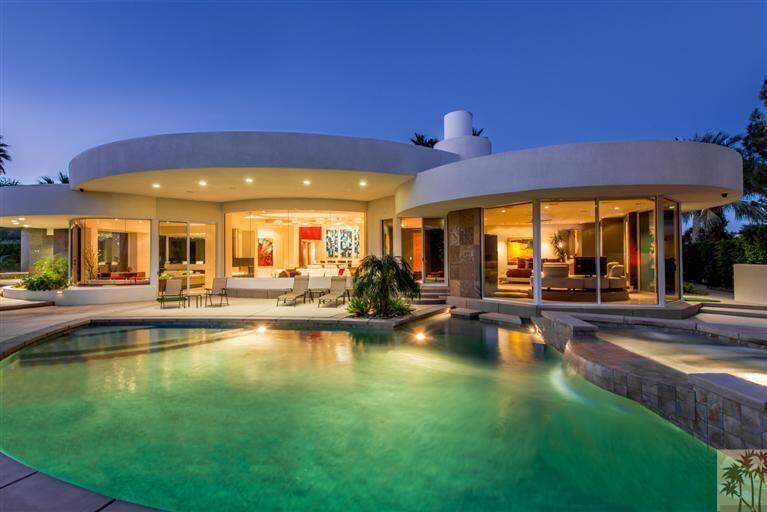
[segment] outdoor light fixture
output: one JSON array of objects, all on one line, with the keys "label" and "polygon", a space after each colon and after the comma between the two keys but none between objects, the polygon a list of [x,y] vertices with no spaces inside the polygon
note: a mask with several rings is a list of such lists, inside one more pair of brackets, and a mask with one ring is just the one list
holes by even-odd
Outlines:
[{"label": "outdoor light fixture", "polygon": [[303,181],[303,185],[307,186],[311,185],[311,180],[307,179],[304,179]]},{"label": "outdoor light fixture", "polygon": [[152,186],[153,188],[158,189],[162,186],[158,183],[153,183]]},{"label": "outdoor light fixture", "polygon": [[203,187],[207,186],[207,182],[204,180],[200,180],[199,182],[198,180],[198,185],[202,187]]},{"label": "outdoor light fixture", "polygon": [[256,330],[257,333],[265,333],[267,329],[266,326],[262,325],[259,325]]},{"label": "outdoor light fixture", "polygon": [[249,184],[252,184],[254,180],[252,179],[254,178],[247,177],[246,179],[245,177],[245,182]]}]

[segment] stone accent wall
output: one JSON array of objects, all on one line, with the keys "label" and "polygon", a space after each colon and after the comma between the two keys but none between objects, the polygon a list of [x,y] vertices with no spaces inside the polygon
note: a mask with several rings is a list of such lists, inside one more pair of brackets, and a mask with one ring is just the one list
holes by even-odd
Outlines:
[{"label": "stone accent wall", "polygon": [[480,208],[449,212],[447,218],[448,240],[449,290],[450,296],[456,296],[472,298],[481,298],[482,291],[481,274],[481,248],[482,234],[481,221],[482,213]]},{"label": "stone accent wall", "polygon": [[719,449],[767,449],[767,388],[728,374],[685,374],[600,339],[596,335],[598,327],[566,313],[546,311],[535,323],[540,328],[546,343],[564,354],[565,364],[587,380],[611,392],[638,402],[707,444]]}]

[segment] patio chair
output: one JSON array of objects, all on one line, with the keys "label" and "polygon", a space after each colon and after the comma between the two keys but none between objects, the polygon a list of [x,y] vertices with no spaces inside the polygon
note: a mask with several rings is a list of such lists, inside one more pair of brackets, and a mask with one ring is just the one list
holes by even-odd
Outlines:
[{"label": "patio chair", "polygon": [[318,307],[320,307],[323,303],[334,302],[337,307],[338,303],[342,299],[345,304],[347,294],[346,287],[346,276],[331,276],[330,290],[318,298]]},{"label": "patio chair", "polygon": [[295,306],[299,298],[303,298],[303,303],[306,303],[306,297],[309,292],[309,275],[305,276],[301,275],[294,278],[294,282],[293,289],[290,291],[277,297],[277,306],[279,306],[281,300],[285,305],[290,300]]},{"label": "patio chair", "polygon": [[211,307],[214,306],[213,301],[213,297],[219,297],[219,307],[223,306],[224,299],[226,301],[226,305],[229,305],[227,287],[227,278],[214,278],[213,281],[212,288],[205,288],[205,306],[207,307],[209,301]]},{"label": "patio chair", "polygon": [[168,279],[165,286],[165,291],[160,294],[157,299],[161,306],[161,309],[164,309],[166,303],[179,303],[179,307],[186,307],[189,300],[189,298],[182,288],[182,279]]}]

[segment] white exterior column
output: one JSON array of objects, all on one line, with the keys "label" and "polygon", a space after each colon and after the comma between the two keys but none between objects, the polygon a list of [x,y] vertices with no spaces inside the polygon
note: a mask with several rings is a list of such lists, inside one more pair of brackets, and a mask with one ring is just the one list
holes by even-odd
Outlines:
[{"label": "white exterior column", "polygon": [[597,292],[597,303],[598,305],[602,303],[601,298],[601,230],[600,207],[600,201],[596,199],[594,204],[595,216],[595,261],[596,276]]},{"label": "white exterior column", "polygon": [[159,281],[158,277],[159,271],[159,221],[156,217],[151,219],[150,224],[150,284],[156,291],[159,287]]},{"label": "white exterior column", "polygon": [[656,229],[655,239],[656,253],[656,290],[658,297],[658,302],[659,306],[665,306],[665,265],[664,242],[663,202],[662,196],[655,196],[656,204],[655,213],[656,223],[655,221]]},{"label": "white exterior column", "polygon": [[540,304],[542,301],[542,290],[541,292],[542,281],[541,277],[542,273],[541,250],[541,229],[540,200],[536,199],[532,203],[533,213],[533,238],[534,242],[533,247],[534,256],[533,260],[533,300],[534,304]]}]

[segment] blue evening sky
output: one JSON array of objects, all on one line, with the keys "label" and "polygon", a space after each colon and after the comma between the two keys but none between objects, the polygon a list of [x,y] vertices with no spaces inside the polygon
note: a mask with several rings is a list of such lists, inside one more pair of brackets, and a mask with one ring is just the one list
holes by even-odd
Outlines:
[{"label": "blue evening sky", "polygon": [[168,132],[218,130],[270,130],[330,133],[407,141],[415,129],[441,138],[443,113],[455,109],[468,109],[493,142],[495,152],[550,144],[621,139],[671,139],[709,130],[744,131],[750,111],[758,105],[756,93],[767,72],[767,4],[763,2],[333,2],[49,2],[0,0],[0,133],[12,147],[8,175],[27,181],[65,169],[71,157],[92,146],[119,139]]}]

